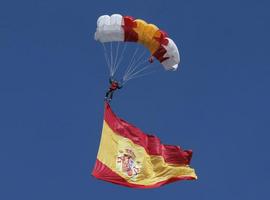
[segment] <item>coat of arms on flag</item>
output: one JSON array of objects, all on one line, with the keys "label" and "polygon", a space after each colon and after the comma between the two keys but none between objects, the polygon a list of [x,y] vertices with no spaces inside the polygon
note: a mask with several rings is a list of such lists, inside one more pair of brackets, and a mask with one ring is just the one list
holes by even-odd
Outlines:
[{"label": "coat of arms on flag", "polygon": [[125,173],[125,175],[130,176],[132,180],[136,180],[137,175],[140,173],[141,163],[140,161],[136,160],[136,156],[132,149],[126,149],[118,151],[118,155],[116,161],[116,169],[121,173]]}]

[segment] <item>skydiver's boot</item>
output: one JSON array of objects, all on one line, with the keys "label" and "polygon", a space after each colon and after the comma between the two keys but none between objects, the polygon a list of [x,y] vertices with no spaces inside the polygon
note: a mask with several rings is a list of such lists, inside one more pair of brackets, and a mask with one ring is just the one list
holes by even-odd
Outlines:
[{"label": "skydiver's boot", "polygon": [[104,101],[108,101],[108,96],[109,98],[110,91],[107,91],[105,97],[104,96]]},{"label": "skydiver's boot", "polygon": [[109,95],[109,102],[112,100],[113,96],[113,92],[111,91]]}]

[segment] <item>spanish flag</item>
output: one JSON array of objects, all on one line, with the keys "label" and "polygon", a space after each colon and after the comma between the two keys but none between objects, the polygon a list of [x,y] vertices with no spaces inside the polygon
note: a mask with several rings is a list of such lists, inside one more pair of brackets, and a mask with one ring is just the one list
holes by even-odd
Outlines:
[{"label": "spanish flag", "polygon": [[105,102],[105,110],[102,134],[97,159],[92,174],[95,177],[102,180],[129,187],[136,188],[152,188],[159,187],[166,184],[180,180],[190,180],[197,179],[195,172],[189,165],[191,160],[192,154],[192,150],[182,150],[179,146],[167,145],[161,144],[160,140],[155,136],[146,134],[138,128],[115,115],[111,109],[109,104]]}]

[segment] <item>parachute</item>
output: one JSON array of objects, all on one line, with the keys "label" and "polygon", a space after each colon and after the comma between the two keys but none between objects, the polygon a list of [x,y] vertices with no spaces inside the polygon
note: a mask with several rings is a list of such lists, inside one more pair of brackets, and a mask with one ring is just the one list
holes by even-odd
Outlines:
[{"label": "parachute", "polygon": [[[114,92],[122,87],[127,81],[150,74],[155,69],[169,71],[175,71],[178,67],[180,60],[179,52],[177,47],[173,40],[169,38],[167,33],[156,26],[141,19],[136,19],[130,16],[123,16],[119,14],[103,15],[98,18],[95,39],[101,43],[104,49],[104,54],[110,75],[109,81],[110,85],[105,96],[105,108],[102,133],[97,159],[92,174],[95,177],[102,180],[129,187],[136,188],[155,188],[179,180],[193,180],[197,179],[194,169],[189,166],[192,155],[192,150],[183,150],[179,146],[162,144],[160,140],[157,136],[147,134],[132,124],[117,116],[111,109],[110,104]],[[132,53],[128,52],[127,46],[136,48]],[[120,75],[121,68],[123,72],[122,80],[119,80],[116,76]]]},{"label": "parachute", "polygon": [[[168,37],[168,34],[164,31],[158,28],[156,25],[148,23],[141,19],[136,19],[130,16],[123,16],[119,14],[114,14],[110,16],[108,15],[103,15],[98,18],[97,22],[97,26],[95,34],[95,40],[101,42],[104,48],[105,56],[110,72],[111,78],[115,74],[123,58],[123,53],[126,48],[126,43],[123,49],[120,57],[118,60],[119,50],[119,44],[123,42],[124,43],[132,42],[141,44],[150,51],[150,58],[147,59],[147,62],[142,60],[142,56],[138,56],[136,60],[136,55],[138,52],[137,48],[134,53],[123,77],[124,82],[129,80],[146,74],[142,74],[146,70],[150,68],[154,57],[163,66],[165,70],[173,71],[177,69],[180,61],[179,51],[176,45],[172,39]],[[114,54],[113,51],[113,43],[117,42],[117,46]],[[105,45],[110,42],[110,51],[108,54],[108,49]],[[141,69],[140,66],[144,66]],[[142,65],[146,63],[146,65]]]}]

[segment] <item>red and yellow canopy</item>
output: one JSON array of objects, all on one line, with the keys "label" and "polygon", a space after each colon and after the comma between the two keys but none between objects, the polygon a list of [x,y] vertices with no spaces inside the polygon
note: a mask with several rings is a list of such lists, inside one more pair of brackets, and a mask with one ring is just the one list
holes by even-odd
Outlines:
[{"label": "red and yellow canopy", "polygon": [[119,14],[114,14],[110,16],[108,15],[103,15],[98,18],[97,23],[97,28],[95,34],[95,39],[103,43],[108,42],[135,42],[144,45],[157,60],[163,65],[166,70],[176,70],[180,61],[180,57],[178,49],[176,45],[172,39],[168,37],[167,33],[160,29],[155,25],[147,22],[141,19],[136,19],[130,16],[123,16]]}]

